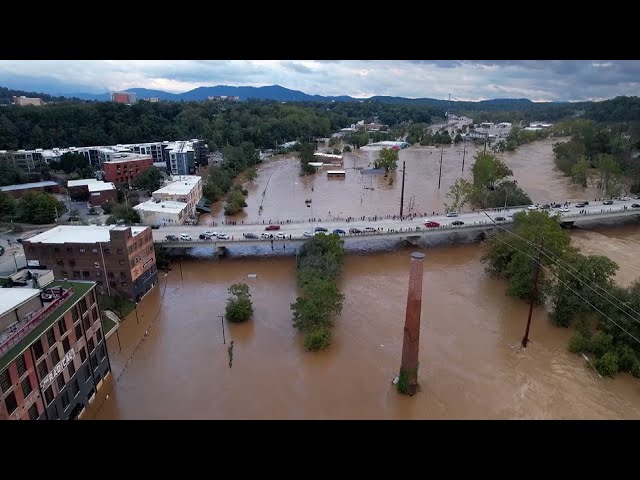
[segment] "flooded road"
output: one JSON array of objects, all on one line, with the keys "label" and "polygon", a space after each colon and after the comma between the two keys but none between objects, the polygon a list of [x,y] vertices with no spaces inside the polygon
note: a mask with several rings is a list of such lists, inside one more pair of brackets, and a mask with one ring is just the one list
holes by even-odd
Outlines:
[{"label": "flooded road", "polygon": [[[399,370],[411,249],[348,257],[340,287],[345,296],[344,310],[336,320],[333,345],[326,351],[311,354],[303,349],[302,337],[293,327],[289,306],[297,296],[294,258],[230,259],[215,261],[205,257],[172,263],[173,271],[143,300],[137,310],[122,323],[119,332],[121,351],[115,334],[107,340],[114,375],[109,396],[99,398],[88,418],[109,419],[603,419],[640,419],[640,381],[622,373],[614,379],[601,378],[578,356],[567,351],[571,330],[552,327],[543,308],[535,309],[528,349],[519,348],[528,312],[527,303],[505,297],[505,281],[488,278],[480,261],[483,246],[476,244],[425,249],[419,381],[423,391],[411,398],[397,394],[391,382]],[[250,189],[246,219],[327,217],[328,211],[351,215],[397,213],[400,187],[379,177],[365,180],[356,168],[368,166],[377,153],[362,151],[345,156],[346,180],[328,180],[325,175],[298,177],[297,160],[284,158],[264,164]],[[576,187],[552,169],[551,140],[523,146],[518,151],[502,155],[534,202],[595,197],[595,193]],[[447,187],[460,175],[462,155],[454,146],[444,151],[442,189],[437,191],[439,150],[427,147],[402,150],[399,158],[407,162],[406,205],[413,196],[416,211],[441,209]],[[636,223],[624,226],[578,230],[571,234],[584,253],[606,254],[621,265],[617,281],[625,286],[640,276],[640,226]],[[243,281],[250,285],[255,311],[254,319],[243,325],[225,324],[225,345],[220,317],[224,312],[228,286]],[[228,365],[228,346],[234,340],[232,369]],[[312,197],[313,210],[304,206],[304,199]],[[257,214],[263,201],[263,216]],[[369,181],[376,189],[365,189]]]}]

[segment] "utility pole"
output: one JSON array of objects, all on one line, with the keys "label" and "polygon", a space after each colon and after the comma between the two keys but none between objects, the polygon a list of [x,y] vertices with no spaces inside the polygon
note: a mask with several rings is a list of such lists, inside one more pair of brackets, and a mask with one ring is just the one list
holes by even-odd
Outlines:
[{"label": "utility pole", "polygon": [[224,328],[224,319],[223,315],[220,315],[217,317],[221,318],[221,322],[223,335],[223,344],[226,344],[226,340]]},{"label": "utility pole", "polygon": [[401,218],[403,215],[404,196],[405,184],[405,177],[406,163],[407,162],[403,161],[402,178],[401,195],[400,216]]},{"label": "utility pole", "polygon": [[466,144],[464,144],[463,147],[463,151],[462,168],[462,172],[464,172],[465,157],[466,153]]},{"label": "utility pole", "polygon": [[539,275],[540,265],[542,253],[542,249],[544,244],[544,238],[542,238],[536,263],[534,274],[534,278],[531,292],[530,305],[525,333],[521,343],[522,347],[525,349],[529,341],[529,334],[532,315],[534,303],[537,291],[537,287]]},{"label": "utility pole", "polygon": [[441,147],[441,156],[440,161],[439,174],[438,189],[442,188],[441,187],[441,177],[442,169],[443,151],[443,147]]}]

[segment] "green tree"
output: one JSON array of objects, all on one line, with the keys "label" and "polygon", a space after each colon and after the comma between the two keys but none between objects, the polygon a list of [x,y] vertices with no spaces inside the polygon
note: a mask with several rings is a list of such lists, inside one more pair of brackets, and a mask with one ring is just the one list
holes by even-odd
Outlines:
[{"label": "green tree", "polygon": [[0,159],[0,186],[19,184],[27,182],[27,176],[17,167],[13,163],[3,159]]},{"label": "green tree", "polygon": [[150,191],[152,192],[159,189],[163,185],[164,178],[160,170],[154,167],[150,167],[141,173],[138,177],[136,181],[136,187],[139,189]]},{"label": "green tree", "polygon": [[450,204],[444,203],[446,213],[453,212],[458,212],[472,199],[474,187],[471,181],[459,177],[450,188],[449,192],[445,196],[451,200]]},{"label": "green tree", "polygon": [[243,208],[247,206],[244,195],[241,190],[234,189],[229,193],[227,197],[227,201],[225,205],[224,210],[225,215],[233,215],[238,213],[243,210]]},{"label": "green tree", "polygon": [[113,224],[121,223],[125,225],[132,225],[141,223],[141,220],[138,211],[131,206],[127,206],[122,204],[116,204],[111,206],[111,214],[107,219],[106,223],[110,225]]},{"label": "green tree", "polygon": [[590,164],[584,157],[571,167],[571,178],[573,182],[585,188],[587,187],[588,174],[590,166]]},{"label": "green tree", "polygon": [[0,191],[0,219],[4,220],[8,220],[12,218],[15,212],[16,206],[16,201],[7,193],[3,191]]},{"label": "green tree", "polygon": [[494,190],[498,183],[506,178],[513,175],[513,171],[494,155],[489,153],[478,153],[475,158],[476,160],[472,166],[473,180],[474,186],[481,188]]},{"label": "green tree", "polygon": [[238,283],[230,286],[228,290],[231,296],[228,299],[226,307],[226,319],[232,322],[243,322],[249,320],[253,315],[254,311],[251,298],[249,287],[246,283]]},{"label": "green tree", "polygon": [[375,168],[383,168],[387,173],[391,170],[395,170],[397,167],[397,163],[399,156],[399,150],[392,148],[384,148],[379,151],[378,159],[374,162]]},{"label": "green tree", "polygon": [[251,182],[255,180],[258,176],[257,170],[256,167],[252,167],[247,170],[247,179]]},{"label": "green tree", "polygon": [[39,192],[26,192],[16,203],[16,208],[15,212],[16,220],[20,222],[38,224],[44,224],[53,223],[65,210],[64,204],[57,200],[55,196],[47,193]]}]

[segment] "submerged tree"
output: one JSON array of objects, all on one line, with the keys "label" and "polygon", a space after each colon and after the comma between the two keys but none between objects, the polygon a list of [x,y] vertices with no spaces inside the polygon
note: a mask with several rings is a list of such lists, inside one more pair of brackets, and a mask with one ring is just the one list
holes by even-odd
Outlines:
[{"label": "submerged tree", "polygon": [[251,296],[248,285],[244,283],[238,283],[230,286],[228,290],[231,295],[228,299],[226,309],[226,318],[232,322],[243,322],[249,320],[252,316],[254,312],[251,300]]}]

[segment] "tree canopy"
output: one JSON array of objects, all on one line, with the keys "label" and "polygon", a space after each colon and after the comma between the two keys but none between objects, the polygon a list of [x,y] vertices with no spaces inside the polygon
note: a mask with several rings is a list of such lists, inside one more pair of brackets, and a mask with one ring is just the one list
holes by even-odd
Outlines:
[{"label": "tree canopy", "polygon": [[148,168],[139,175],[136,181],[136,187],[143,190],[147,190],[152,192],[159,189],[163,185],[164,177],[161,171],[154,167]]},{"label": "tree canopy", "polygon": [[387,173],[392,170],[396,170],[397,166],[397,162],[399,157],[399,150],[392,148],[384,148],[379,151],[378,159],[375,162],[375,168],[383,168]]}]

